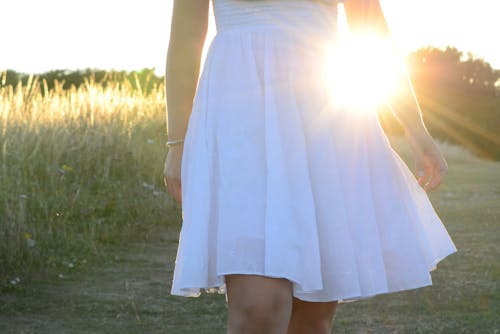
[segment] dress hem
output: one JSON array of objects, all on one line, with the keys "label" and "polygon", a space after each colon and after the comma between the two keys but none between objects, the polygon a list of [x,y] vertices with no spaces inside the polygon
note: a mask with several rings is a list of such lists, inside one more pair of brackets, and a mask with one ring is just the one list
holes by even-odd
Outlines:
[{"label": "dress hem", "polygon": [[[350,295],[340,298],[331,297],[317,298],[308,298],[301,295],[305,292],[293,293],[293,297],[306,302],[337,302],[339,303],[352,302],[360,300],[372,298],[381,295],[413,290],[429,286],[432,286],[432,280],[424,283],[418,284],[411,287],[392,290],[387,289],[383,290],[379,290],[371,294],[359,296],[360,295]],[[189,298],[197,298],[201,296],[203,289],[208,294],[226,294],[226,290],[224,286],[217,285],[212,287],[193,287],[191,288],[187,287],[171,292],[171,295]],[[191,289],[199,291],[195,293],[186,291]],[[244,275],[256,275],[252,273],[253,274],[241,274]]]},{"label": "dress hem", "polygon": [[[340,303],[358,301],[356,300],[368,299],[380,295],[406,291],[418,289],[432,285],[432,280],[430,277],[428,281],[415,284],[410,287],[404,287],[393,289],[381,289],[366,295],[350,295],[333,297],[313,298],[309,298],[303,294],[314,293],[323,289],[307,290],[308,291],[293,292],[293,297],[308,302],[331,302],[336,301]],[[202,287],[200,286],[184,287],[171,290],[171,295],[178,296],[195,298],[200,296],[203,290],[208,293],[226,294],[225,284],[224,280],[211,286]],[[228,272],[220,273],[217,277],[223,277],[226,275],[236,274],[243,275],[254,275],[272,278],[281,278],[286,279],[299,286],[301,285],[296,280],[283,275],[268,273],[266,274],[254,272],[237,272]],[[441,256],[432,261],[429,267],[429,273],[436,269],[438,263],[448,256],[456,252],[456,249],[455,249],[442,256]]]}]

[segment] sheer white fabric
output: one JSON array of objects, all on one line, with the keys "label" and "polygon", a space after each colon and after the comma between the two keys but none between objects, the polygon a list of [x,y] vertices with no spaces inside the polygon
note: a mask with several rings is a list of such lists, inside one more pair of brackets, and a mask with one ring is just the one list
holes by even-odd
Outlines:
[{"label": "sheer white fabric", "polygon": [[183,220],[171,294],[185,296],[198,296],[202,290],[225,292],[224,275],[233,273],[261,275],[286,278],[293,282],[293,295],[305,301],[326,301],[354,299],[431,285],[430,272],[440,260],[457,250],[423,190],[419,187],[410,171],[390,146],[374,113],[357,113],[336,104],[324,81],[324,48],[335,40],[336,6],[324,2],[301,0],[247,1],[235,0],[215,0],[214,6],[218,32],[211,45],[198,88],[185,140],[182,164]]}]

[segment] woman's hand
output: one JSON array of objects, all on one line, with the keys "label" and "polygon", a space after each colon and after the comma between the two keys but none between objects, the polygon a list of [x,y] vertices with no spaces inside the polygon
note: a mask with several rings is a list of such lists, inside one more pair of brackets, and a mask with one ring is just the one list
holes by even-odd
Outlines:
[{"label": "woman's hand", "polygon": [[418,136],[409,136],[409,141],[413,152],[417,177],[418,183],[423,187],[425,191],[431,191],[437,189],[442,182],[448,168],[447,164],[441,152],[430,135],[427,132]]},{"label": "woman's hand", "polygon": [[183,143],[169,148],[166,158],[163,172],[164,178],[164,182],[168,192],[172,195],[175,200],[180,204],[182,203],[181,173],[181,165],[183,150]]}]

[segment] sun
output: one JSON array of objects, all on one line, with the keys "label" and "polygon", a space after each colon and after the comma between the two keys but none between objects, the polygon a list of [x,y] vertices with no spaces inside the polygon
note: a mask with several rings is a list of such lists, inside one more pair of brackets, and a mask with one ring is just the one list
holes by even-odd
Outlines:
[{"label": "sun", "polygon": [[402,68],[402,62],[397,55],[391,42],[370,36],[357,36],[349,35],[330,47],[327,53],[326,72],[326,80],[335,103],[347,106],[353,111],[362,112],[374,112],[381,103],[385,102],[388,96],[396,92]]}]

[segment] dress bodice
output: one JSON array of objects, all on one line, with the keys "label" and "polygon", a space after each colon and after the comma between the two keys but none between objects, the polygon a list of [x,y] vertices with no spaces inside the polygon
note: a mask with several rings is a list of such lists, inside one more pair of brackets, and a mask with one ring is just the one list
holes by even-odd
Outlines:
[{"label": "dress bodice", "polygon": [[217,28],[218,32],[230,30],[269,28],[307,30],[311,29],[314,30],[318,29],[323,31],[335,29],[336,25],[337,4],[338,0],[213,0]]}]

